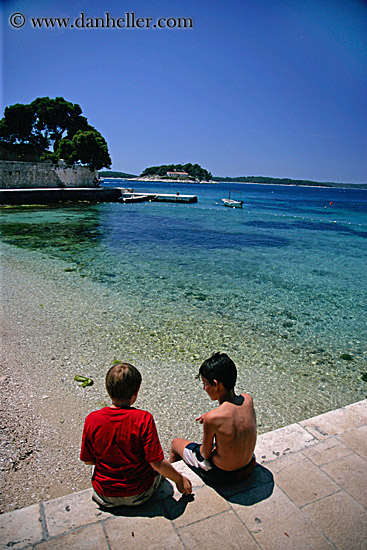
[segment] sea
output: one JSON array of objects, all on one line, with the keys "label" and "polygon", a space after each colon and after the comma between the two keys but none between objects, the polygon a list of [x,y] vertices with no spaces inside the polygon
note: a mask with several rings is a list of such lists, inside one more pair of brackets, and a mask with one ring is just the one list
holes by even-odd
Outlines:
[{"label": "sea", "polygon": [[[217,351],[227,352],[238,366],[238,390],[250,392],[254,396],[260,431],[267,431],[366,398],[367,346],[367,190],[353,189],[228,183],[204,184],[127,182],[111,179],[104,182],[105,186],[132,187],[137,191],[189,194],[199,197],[196,204],[149,202],[136,204],[110,203],[8,208],[2,211],[2,242],[32,259],[35,251],[60,269],[60,276],[68,272],[79,277],[81,290],[88,281],[98,291],[102,312],[107,299],[112,316],[101,315],[101,323],[108,326],[109,335],[125,333],[125,339],[115,354],[119,360],[131,357],[147,371],[149,384],[158,383],[158,400],[168,393],[175,395],[167,405],[171,410],[181,404],[197,402],[211,406],[195,376],[202,361]],[[220,199],[229,197],[244,201],[242,209],[225,207]]]}]

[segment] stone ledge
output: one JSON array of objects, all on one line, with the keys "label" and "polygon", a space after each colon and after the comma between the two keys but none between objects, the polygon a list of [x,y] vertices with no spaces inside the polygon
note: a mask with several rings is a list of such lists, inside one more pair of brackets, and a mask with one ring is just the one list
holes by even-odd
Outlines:
[{"label": "stone ledge", "polygon": [[121,188],[62,188],[44,188],[22,189],[0,189],[0,205],[27,205],[50,204],[62,202],[77,202],[81,201],[96,202],[111,202],[118,201],[121,196]]},{"label": "stone ledge", "polygon": [[[176,464],[178,469],[192,479],[194,490],[193,497],[182,497],[175,491],[172,483],[165,481],[158,493],[147,503],[137,509],[127,509],[111,512],[102,511],[91,499],[91,489],[4,514],[0,518],[0,550],[31,548],[48,549],[117,549],[121,547],[138,549],[191,548],[193,543],[196,549],[222,548],[226,540],[233,539],[235,546],[240,548],[243,540],[249,549],[298,548],[366,548],[367,532],[361,525],[367,525],[366,475],[365,443],[359,438],[365,436],[367,423],[367,400],[261,435],[256,451],[259,462],[267,463],[269,470],[261,466],[256,466],[255,477],[261,485],[249,486],[243,493],[215,490],[207,486],[181,462]],[[349,523],[339,521],[342,507],[353,510],[353,528],[349,529]],[[274,476],[277,486],[267,480],[265,473]],[[251,492],[255,499],[247,498]],[[307,483],[307,491],[302,491]]]}]

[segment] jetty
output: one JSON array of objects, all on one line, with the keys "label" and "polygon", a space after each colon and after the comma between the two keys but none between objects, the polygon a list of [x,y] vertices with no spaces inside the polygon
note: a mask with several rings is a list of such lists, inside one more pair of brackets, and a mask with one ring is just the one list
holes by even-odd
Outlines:
[{"label": "jetty", "polygon": [[[66,203],[89,202],[95,203],[104,202],[118,202],[123,201],[125,197],[136,198],[143,196],[147,196],[146,200],[158,202],[194,203],[198,200],[196,195],[183,195],[179,193],[174,194],[148,193],[141,192],[135,193],[133,189],[129,189],[117,187],[71,188],[59,188],[24,188],[0,189],[0,205],[32,205]],[[128,202],[140,202],[138,200],[125,201]]]},{"label": "jetty", "polygon": [[0,549],[13,548],[19,550],[32,548],[53,550],[65,548],[106,550],[123,548],[127,550],[159,549],[204,550],[208,548],[234,548],[250,550],[364,550],[367,546],[367,399],[360,402],[260,435],[255,449],[257,462],[253,475],[239,485],[225,488],[209,487],[181,461],[173,466],[189,477],[193,486],[193,495],[181,496],[170,481],[164,480],[160,488],[150,501],[134,508],[122,507],[115,510],[101,509],[92,499],[92,489],[76,492],[45,502],[36,502],[27,507],[0,515]]},{"label": "jetty", "polygon": [[152,202],[163,202],[186,203],[196,203],[198,199],[196,195],[185,195],[178,193],[178,192],[174,194],[158,193],[132,192],[122,192],[122,200],[126,200],[127,203],[131,198],[131,202],[135,201],[133,200],[139,201],[140,198],[144,198],[144,200]]}]

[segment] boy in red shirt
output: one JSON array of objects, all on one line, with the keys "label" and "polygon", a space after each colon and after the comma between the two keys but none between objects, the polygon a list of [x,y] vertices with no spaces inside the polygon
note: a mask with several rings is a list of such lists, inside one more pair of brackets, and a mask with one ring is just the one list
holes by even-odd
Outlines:
[{"label": "boy in red shirt", "polygon": [[93,499],[104,507],[112,507],[124,505],[132,506],[144,503],[153,495],[163,476],[174,481],[179,491],[185,494],[191,494],[191,482],[175,470],[164,457],[153,417],[149,412],[132,407],[136,400],[141,383],[141,374],[132,364],[120,363],[110,368],[106,376],[106,389],[112,401],[111,406],[90,413],[85,420],[80,458],[86,464],[95,466],[92,481],[94,491]]}]

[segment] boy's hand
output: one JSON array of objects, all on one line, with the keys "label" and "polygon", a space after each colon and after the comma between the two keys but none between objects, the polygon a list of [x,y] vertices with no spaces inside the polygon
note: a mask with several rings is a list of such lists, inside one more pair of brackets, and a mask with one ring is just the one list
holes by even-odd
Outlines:
[{"label": "boy's hand", "polygon": [[184,494],[191,494],[192,492],[192,485],[189,479],[182,475],[180,481],[176,483],[176,484],[178,491]]},{"label": "boy's hand", "polygon": [[150,463],[154,470],[171,480],[176,484],[178,491],[184,494],[191,494],[192,490],[191,482],[184,476],[177,471],[167,459],[164,459],[158,462],[154,462]]},{"label": "boy's hand", "polygon": [[205,413],[203,414],[194,420],[201,422],[199,423],[202,424],[204,420],[205,414],[207,413]]}]

